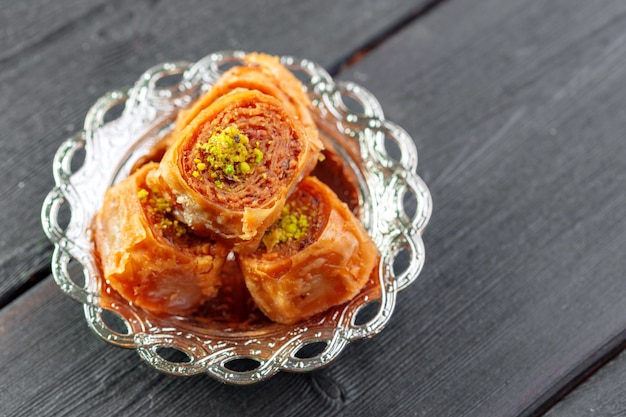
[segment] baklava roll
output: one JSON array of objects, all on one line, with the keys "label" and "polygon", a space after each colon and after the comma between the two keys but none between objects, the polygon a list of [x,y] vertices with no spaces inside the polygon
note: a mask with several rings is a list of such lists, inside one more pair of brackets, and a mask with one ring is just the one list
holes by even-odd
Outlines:
[{"label": "baklava roll", "polygon": [[148,183],[173,203],[173,215],[192,229],[197,234],[216,237],[236,246],[236,250],[255,247],[267,228],[273,224],[279,216],[285,201],[300,180],[313,169],[320,156],[318,144],[310,138],[300,121],[292,118],[281,101],[257,90],[238,89],[218,98],[194,117],[178,136],[175,142],[164,155],[159,168],[148,176]]},{"label": "baklava roll", "polygon": [[[232,67],[223,74],[205,95],[201,97],[188,109],[180,111],[174,129],[174,136],[181,131],[204,109],[221,96],[240,88],[259,91],[272,96],[281,101],[289,112],[303,124],[311,140],[319,141],[317,128],[311,114],[312,105],[301,82],[284,66],[280,62],[279,57],[258,53],[249,53],[243,59],[245,65]],[[316,145],[321,148],[321,142]]]},{"label": "baklava roll", "polygon": [[352,299],[365,286],[378,260],[377,248],[359,221],[343,202],[325,184],[313,177],[307,177],[300,183],[283,208],[280,219],[266,232],[256,252],[238,257],[247,286],[253,299],[262,312],[273,321],[290,325]]},{"label": "baklava roll", "polygon": [[94,219],[93,238],[101,272],[106,280],[122,297],[140,307],[158,314],[185,315],[193,312],[203,303],[217,294],[222,266],[229,251],[226,246],[211,239],[193,235],[188,228],[171,215],[171,206],[165,199],[146,184],[146,175],[156,168],[157,164],[149,162],[130,176],[107,190],[102,207]]}]

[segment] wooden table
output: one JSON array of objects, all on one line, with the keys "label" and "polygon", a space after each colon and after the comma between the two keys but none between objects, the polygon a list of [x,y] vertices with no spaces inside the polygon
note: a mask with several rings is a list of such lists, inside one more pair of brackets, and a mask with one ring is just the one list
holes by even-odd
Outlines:
[{"label": "wooden table", "polygon": [[[626,344],[626,5],[623,0],[546,0],[286,1],[177,2],[72,0],[17,2],[2,0],[0,20],[0,416],[86,415],[353,416],[626,416],[626,357],[620,354]],[[107,91],[132,84],[145,69],[167,60],[196,60],[215,50],[238,49],[304,57],[320,63],[337,79],[355,81],[375,93],[389,118],[406,129],[416,142],[420,157],[418,172],[431,188],[435,209],[425,236],[427,263],[419,279],[399,295],[393,318],[378,337],[351,344],[329,367],[306,374],[280,373],[264,383],[243,387],[224,385],[205,375],[180,379],[155,372],[132,351],[114,347],[93,336],[85,324],[81,306],[62,294],[49,275],[52,246],[42,232],[39,217],[42,201],[52,186],[52,155],[65,138],[79,129],[90,105]]]}]

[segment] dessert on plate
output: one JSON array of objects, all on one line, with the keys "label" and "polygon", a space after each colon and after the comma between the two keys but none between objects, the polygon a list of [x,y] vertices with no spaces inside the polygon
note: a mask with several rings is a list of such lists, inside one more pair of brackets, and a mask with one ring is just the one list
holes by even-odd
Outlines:
[{"label": "dessert on plate", "polygon": [[[331,149],[324,149],[311,112],[311,105],[301,83],[276,57],[254,53],[244,56],[242,65],[227,70],[208,91],[187,109],[179,112],[171,132],[149,159],[139,164],[128,177],[107,189],[103,204],[92,223],[94,248],[102,274],[107,284],[129,302],[157,314],[177,315],[202,314],[221,291],[229,303],[254,303],[267,318],[278,323],[291,324],[304,320],[350,300],[362,290],[376,269],[378,253],[375,245],[355,215],[354,198],[349,198],[350,208],[337,194],[337,188],[349,195],[351,176],[344,176]],[[328,175],[324,175],[324,159],[328,160]],[[326,180],[328,184],[313,176],[313,171]]]}]

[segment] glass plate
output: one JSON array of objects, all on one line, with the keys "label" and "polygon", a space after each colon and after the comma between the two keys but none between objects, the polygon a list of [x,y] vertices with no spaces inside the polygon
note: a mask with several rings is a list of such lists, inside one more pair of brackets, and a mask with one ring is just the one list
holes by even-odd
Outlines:
[{"label": "glass plate", "polygon": [[360,219],[379,249],[381,259],[374,283],[349,302],[306,321],[293,325],[282,325],[265,321],[238,326],[191,317],[157,317],[127,302],[108,289],[100,274],[93,252],[90,230],[91,220],[101,205],[106,188],[127,176],[133,164],[146,154],[172,127],[177,113],[203,94],[227,68],[242,63],[243,51],[225,51],[211,54],[195,63],[170,62],[155,66],[144,73],[131,89],[110,92],[98,100],[87,114],[83,130],[65,141],[54,156],[53,172],[56,185],[46,197],[42,210],[43,229],[55,246],[51,262],[54,279],[63,292],[84,305],[84,314],[90,328],[103,339],[117,346],[136,349],[141,358],[158,370],[174,375],[208,374],[220,381],[235,384],[248,384],[265,379],[280,371],[305,372],[325,366],[337,357],[349,342],[373,336],[382,330],[394,311],[397,293],[417,279],[424,263],[423,231],[431,215],[432,201],[427,187],[416,174],[417,154],[413,140],[402,128],[385,119],[381,106],[372,94],[353,82],[335,82],[323,68],[310,61],[285,56],[280,59],[303,83],[314,105],[314,116],[326,145],[332,147],[356,180]]}]

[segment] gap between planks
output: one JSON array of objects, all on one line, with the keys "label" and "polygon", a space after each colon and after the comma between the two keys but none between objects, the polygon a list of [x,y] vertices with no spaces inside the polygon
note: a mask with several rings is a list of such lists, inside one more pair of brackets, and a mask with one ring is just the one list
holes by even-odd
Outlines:
[{"label": "gap between planks", "polygon": [[542,395],[523,412],[519,415],[522,417],[539,417],[544,415],[558,403],[565,398],[604,366],[614,359],[622,352],[626,349],[626,328],[612,338],[588,358],[570,371],[561,380],[561,382],[555,384],[552,390],[547,391]]},{"label": "gap between planks", "polygon": [[[546,392],[520,414],[520,416],[537,417],[544,415],[560,401],[582,384],[600,369],[626,349],[626,328],[610,340],[590,357],[572,370],[562,379],[562,383],[556,383],[552,390]],[[434,11],[449,0],[432,0],[422,5],[416,6],[414,10],[406,15],[341,58],[327,69],[330,75],[335,77],[355,65],[369,54],[406,28]],[[8,296],[0,300],[0,309],[3,309],[51,275],[51,267],[47,265],[34,272],[27,281]],[[87,16],[96,15],[102,11],[101,6],[87,12]],[[9,60],[13,58],[12,54],[0,57],[0,62]],[[60,32],[68,30],[65,26]]]},{"label": "gap between planks", "polygon": [[432,12],[448,0],[432,0],[416,7],[412,12],[408,13],[377,35],[376,35],[333,65],[328,70],[329,74],[334,77],[353,66],[361,60],[368,54],[410,25],[423,18]]},{"label": "gap between planks", "polygon": [[51,276],[51,267],[49,263],[47,265],[37,270],[25,281],[18,287],[15,290],[11,291],[3,297],[0,297],[0,310],[1,310],[8,306],[30,290],[32,288],[50,276]]}]

